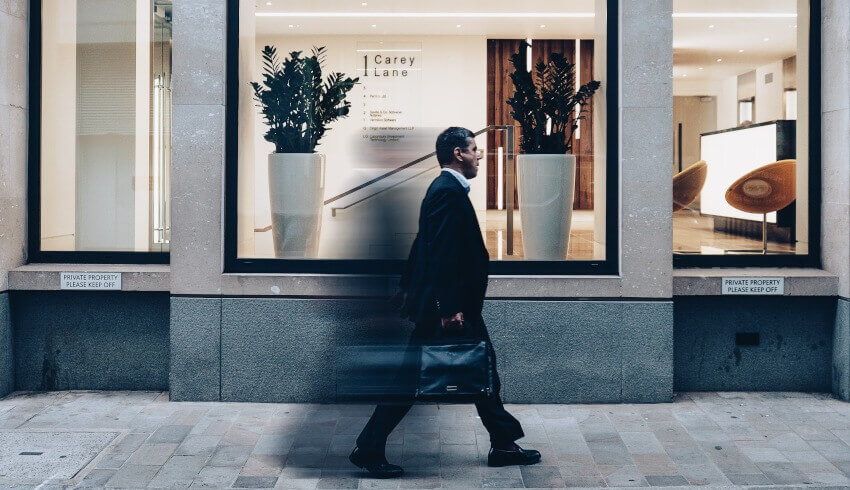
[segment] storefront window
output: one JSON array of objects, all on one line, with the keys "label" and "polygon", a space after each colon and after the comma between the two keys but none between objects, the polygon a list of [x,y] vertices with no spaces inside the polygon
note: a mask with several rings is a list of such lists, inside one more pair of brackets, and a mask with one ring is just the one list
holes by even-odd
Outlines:
[{"label": "storefront window", "polygon": [[700,264],[698,256],[716,256],[713,263],[792,264],[814,251],[811,213],[819,201],[812,182],[818,163],[812,156],[817,134],[811,134],[810,119],[811,103],[817,101],[810,82],[811,44],[818,41],[810,35],[811,7],[808,0],[740,0],[733,4],[704,0],[675,0],[673,19],[674,75],[673,246],[679,264]]},{"label": "storefront window", "polygon": [[[235,0],[230,14],[238,13],[238,80],[231,80],[228,107],[238,125],[228,143],[238,148],[227,164],[235,168],[236,185],[228,178],[232,214],[231,241],[237,262],[265,260],[272,269],[285,262],[359,261],[395,261],[405,259],[418,228],[419,205],[428,186],[441,170],[434,154],[436,135],[449,126],[463,126],[475,133],[481,160],[469,194],[492,262],[599,263],[613,260],[608,225],[616,218],[616,192],[610,191],[608,178],[613,178],[608,125],[612,78],[608,71],[606,0],[509,2],[476,0],[460,4],[370,1],[343,8],[335,3]],[[538,63],[546,69],[546,106],[535,126],[512,116],[511,99],[519,83],[530,97],[541,94]],[[552,155],[535,162],[527,153]],[[533,146],[536,133],[549,144]]]},{"label": "storefront window", "polygon": [[38,143],[33,161],[39,184],[32,192],[38,196],[32,261],[42,259],[44,255],[71,252],[168,252],[170,236],[169,192],[171,149],[171,0],[43,0],[34,7],[40,18],[33,35],[40,39],[40,80],[35,131]]}]

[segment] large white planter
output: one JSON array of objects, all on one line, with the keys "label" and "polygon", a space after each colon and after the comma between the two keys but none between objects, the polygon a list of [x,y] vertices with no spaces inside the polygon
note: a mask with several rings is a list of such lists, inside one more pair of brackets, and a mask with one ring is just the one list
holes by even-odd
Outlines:
[{"label": "large white planter", "polygon": [[526,259],[537,260],[565,260],[567,255],[574,197],[576,160],[574,155],[544,154],[518,155],[517,166],[519,208],[521,220],[523,254]]},{"label": "large white planter", "polygon": [[325,158],[323,154],[293,153],[272,153],[268,160],[270,204],[275,257],[295,258],[302,257],[310,258],[317,256],[321,223],[321,214],[324,197],[324,180]]}]

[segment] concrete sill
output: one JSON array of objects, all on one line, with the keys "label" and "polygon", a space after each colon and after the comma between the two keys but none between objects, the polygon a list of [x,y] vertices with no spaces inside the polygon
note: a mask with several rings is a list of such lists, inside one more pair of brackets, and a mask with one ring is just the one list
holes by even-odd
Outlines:
[{"label": "concrete sill", "polygon": [[170,266],[157,264],[49,264],[28,264],[9,271],[9,290],[60,290],[60,272],[121,272],[121,291],[170,291]]},{"label": "concrete sill", "polygon": [[[398,276],[343,275],[323,274],[274,274],[226,273],[221,276],[221,294],[231,296],[349,297],[375,297],[395,294],[398,288]],[[608,297],[615,298],[621,296],[621,278],[614,276],[490,276],[487,294],[487,298],[561,298],[565,299],[583,297],[604,298]]]},{"label": "concrete sill", "polygon": [[784,291],[784,296],[838,296],[838,276],[823,270],[804,268],[713,268],[709,269],[677,269],[673,271],[673,296],[721,296],[722,277],[761,277],[784,278],[785,282]]}]

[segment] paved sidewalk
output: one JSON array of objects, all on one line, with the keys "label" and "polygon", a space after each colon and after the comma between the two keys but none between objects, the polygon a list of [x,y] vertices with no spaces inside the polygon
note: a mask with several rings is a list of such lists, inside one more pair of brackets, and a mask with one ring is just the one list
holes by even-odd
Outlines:
[{"label": "paved sidewalk", "polygon": [[486,468],[487,436],[471,406],[417,405],[389,440],[388,460],[404,465],[408,475],[400,480],[372,480],[348,463],[347,456],[372,407],[335,405],[169,402],[166,392],[54,392],[50,393],[15,393],[0,401],[0,488],[17,488],[112,487],[130,488],[153,487],[402,488],[588,487],[784,485],[813,488],[850,486],[850,405],[828,395],[793,393],[689,393],[677,395],[674,403],[645,405],[508,405],[508,409],[522,421],[527,435],[521,445],[541,450],[544,462],[532,467]]}]

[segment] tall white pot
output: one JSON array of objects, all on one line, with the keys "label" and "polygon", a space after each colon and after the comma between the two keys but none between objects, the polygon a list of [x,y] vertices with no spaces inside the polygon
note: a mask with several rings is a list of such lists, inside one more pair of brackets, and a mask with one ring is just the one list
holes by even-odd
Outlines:
[{"label": "tall white pot", "polygon": [[576,159],[574,155],[546,154],[518,155],[517,164],[519,209],[521,218],[522,242],[524,258],[534,260],[565,260],[567,255],[574,196]]},{"label": "tall white pot", "polygon": [[268,160],[270,205],[275,256],[290,258],[304,257],[309,258],[317,256],[321,223],[321,214],[324,197],[324,185],[325,155],[313,153],[272,153]]}]

